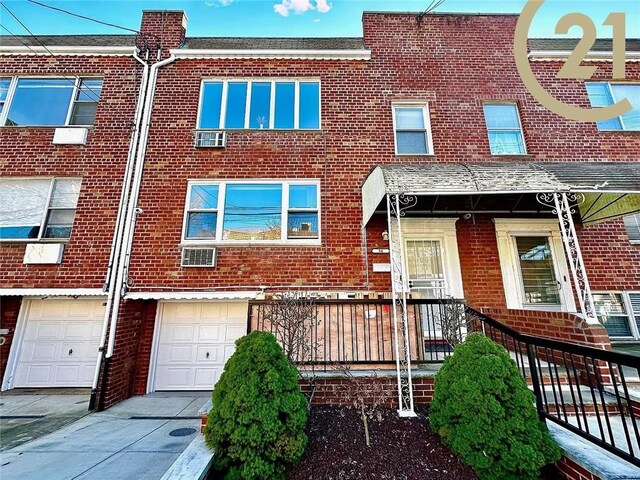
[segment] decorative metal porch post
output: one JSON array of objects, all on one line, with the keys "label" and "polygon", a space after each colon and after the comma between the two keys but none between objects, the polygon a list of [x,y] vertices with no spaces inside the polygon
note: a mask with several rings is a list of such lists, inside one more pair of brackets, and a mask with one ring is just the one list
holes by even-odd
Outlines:
[{"label": "decorative metal porch post", "polygon": [[417,204],[417,196],[391,195],[387,194],[387,204],[388,226],[390,234],[390,259],[393,302],[394,336],[397,376],[399,403],[398,414],[403,417],[415,416],[413,398],[410,345],[409,341],[407,300],[408,290],[404,260],[404,247],[402,238],[401,219],[405,214],[405,210]]},{"label": "decorative metal porch post", "polygon": [[567,192],[555,192],[553,193],[537,193],[537,199],[540,204],[550,207],[553,213],[557,215],[567,258],[570,266],[573,281],[579,301],[581,312],[584,316],[587,323],[593,324],[598,323],[594,301],[583,260],[572,215],[576,212],[575,206],[584,203],[585,199],[584,194]]}]

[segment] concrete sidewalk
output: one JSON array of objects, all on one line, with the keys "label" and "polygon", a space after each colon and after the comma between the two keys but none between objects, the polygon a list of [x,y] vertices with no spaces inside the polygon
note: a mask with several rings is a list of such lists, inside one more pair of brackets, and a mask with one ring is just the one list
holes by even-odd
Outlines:
[{"label": "concrete sidewalk", "polygon": [[61,480],[80,479],[159,479],[178,457],[199,432],[200,421],[197,412],[208,400],[209,394],[157,394],[129,399],[104,412],[90,414],[54,432],[0,453],[0,476],[2,480],[35,479]]}]

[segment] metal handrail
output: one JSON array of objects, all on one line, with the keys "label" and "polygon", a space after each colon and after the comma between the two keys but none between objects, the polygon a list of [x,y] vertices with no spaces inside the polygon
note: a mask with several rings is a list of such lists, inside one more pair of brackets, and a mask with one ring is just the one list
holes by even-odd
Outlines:
[{"label": "metal handrail", "polygon": [[[476,320],[481,323],[473,327],[503,346],[515,356],[515,361],[523,377],[531,382],[536,399],[536,407],[541,418],[555,423],[640,468],[640,399],[630,395],[631,386],[627,377],[630,371],[635,371],[640,381],[640,357],[563,341],[523,334],[467,306],[466,310],[471,324]],[[616,423],[621,427],[616,436]]]}]

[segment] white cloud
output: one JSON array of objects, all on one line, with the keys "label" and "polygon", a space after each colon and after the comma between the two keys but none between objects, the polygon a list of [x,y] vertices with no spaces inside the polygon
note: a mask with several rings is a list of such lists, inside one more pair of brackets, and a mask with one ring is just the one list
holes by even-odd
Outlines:
[{"label": "white cloud", "polygon": [[233,0],[208,0],[204,2],[206,6],[213,7],[226,7],[230,5],[235,1]]},{"label": "white cloud", "polygon": [[315,10],[319,13],[326,13],[330,11],[333,5],[325,0],[281,0],[281,3],[275,4],[274,7],[274,12],[282,16],[287,17],[292,12],[299,15],[311,10]]},{"label": "white cloud", "polygon": [[332,4],[328,4],[326,0],[316,0],[316,8],[319,13],[325,13],[329,12],[332,7]]},{"label": "white cloud", "polygon": [[317,23],[321,21],[321,19],[320,18],[316,18],[312,20],[313,23]]}]

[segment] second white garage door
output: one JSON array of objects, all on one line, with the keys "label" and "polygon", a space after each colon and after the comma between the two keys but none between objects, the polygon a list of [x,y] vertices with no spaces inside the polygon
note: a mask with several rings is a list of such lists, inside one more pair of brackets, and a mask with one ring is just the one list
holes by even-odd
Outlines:
[{"label": "second white garage door", "polygon": [[211,390],[219,378],[227,359],[231,356],[235,349],[235,341],[246,333],[248,302],[165,302],[161,304],[159,328],[156,350],[157,354],[154,376],[154,391],[179,390]]}]

